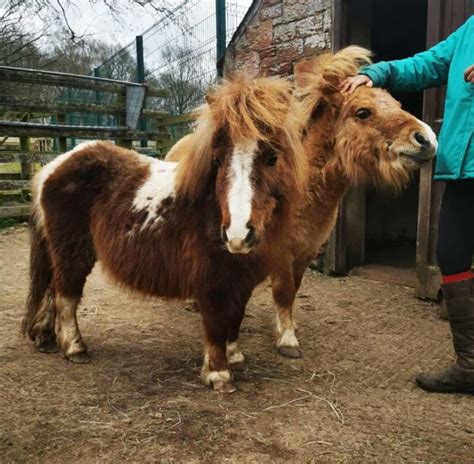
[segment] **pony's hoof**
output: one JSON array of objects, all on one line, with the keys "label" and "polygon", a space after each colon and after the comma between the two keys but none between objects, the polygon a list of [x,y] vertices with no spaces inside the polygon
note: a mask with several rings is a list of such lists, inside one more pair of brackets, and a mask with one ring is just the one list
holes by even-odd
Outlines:
[{"label": "pony's hoof", "polygon": [[282,346],[284,345],[277,347],[278,353],[283,356],[290,358],[300,358],[302,357],[302,353],[298,346]]},{"label": "pony's hoof", "polygon": [[213,382],[212,386],[213,390],[219,393],[230,394],[230,393],[234,393],[237,389],[233,384],[231,381],[219,380],[214,382]]},{"label": "pony's hoof", "polygon": [[88,363],[91,361],[91,357],[86,350],[84,352],[73,354],[66,357],[66,359],[73,363],[84,364]]},{"label": "pony's hoof", "polygon": [[232,374],[230,370],[213,371],[209,371],[205,366],[201,372],[201,378],[204,383],[209,386],[213,388],[216,392],[223,393],[233,393],[236,389],[232,382]]},{"label": "pony's hoof", "polygon": [[199,313],[200,311],[199,307],[197,303],[193,301],[193,302],[189,303],[191,304],[186,305],[185,310],[189,312]]},{"label": "pony's hoof", "polygon": [[245,360],[245,356],[240,352],[236,352],[229,356],[228,357],[228,361],[229,365],[234,366],[232,367],[238,366],[244,364]]},{"label": "pony's hoof", "polygon": [[48,341],[37,346],[36,348],[38,352],[45,353],[57,353],[59,350],[58,346],[56,342],[57,341]]}]

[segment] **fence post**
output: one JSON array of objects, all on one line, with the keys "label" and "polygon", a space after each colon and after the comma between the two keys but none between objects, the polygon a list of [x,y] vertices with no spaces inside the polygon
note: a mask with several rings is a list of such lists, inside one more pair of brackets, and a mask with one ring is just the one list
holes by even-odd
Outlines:
[{"label": "fence post", "polygon": [[[143,40],[143,36],[139,35],[140,36],[136,36],[136,48],[137,70],[137,83],[145,83],[145,72],[144,59]],[[140,118],[139,126],[141,131],[145,131],[146,127],[145,119]],[[140,139],[140,147],[147,147],[147,139]]]},{"label": "fence post", "polygon": [[[117,119],[117,122],[120,127],[126,127],[127,125],[126,117],[127,111],[127,103],[126,88],[124,88],[123,93],[118,95],[117,102],[120,107],[123,111],[121,109],[119,115]],[[133,139],[121,139],[123,138],[115,140],[116,145],[126,148],[131,149],[133,148]]]},{"label": "fence post", "polygon": [[145,81],[145,69],[144,64],[143,41],[143,36],[139,35],[140,36],[136,36],[136,45],[137,67],[137,82],[140,83],[144,83]]},{"label": "fence post", "polygon": [[216,64],[217,76],[218,78],[223,76],[224,66],[224,61],[226,46],[226,0],[215,0],[216,16]]},{"label": "fence post", "polygon": [[[31,150],[31,144],[29,136],[20,136],[20,149],[23,155],[26,155],[21,157],[21,180],[31,180],[33,171],[33,166],[29,159],[28,154]],[[28,190],[21,190],[21,196],[23,201],[28,201]],[[21,119],[24,120],[28,120],[28,115]]]},{"label": "fence post", "polygon": [[[99,91],[96,91],[95,94],[95,101],[97,105],[100,105],[101,103],[101,95]],[[94,77],[100,77],[100,67],[95,67],[93,73]],[[96,117],[96,122],[98,126],[101,126],[102,124],[102,118],[100,114],[97,114]]]},{"label": "fence post", "polygon": [[[61,137],[58,137],[59,146],[59,150],[62,154],[63,153],[67,152],[67,137]],[[66,122],[66,115],[63,113],[59,114],[57,114],[57,121],[58,125],[64,125]]]}]

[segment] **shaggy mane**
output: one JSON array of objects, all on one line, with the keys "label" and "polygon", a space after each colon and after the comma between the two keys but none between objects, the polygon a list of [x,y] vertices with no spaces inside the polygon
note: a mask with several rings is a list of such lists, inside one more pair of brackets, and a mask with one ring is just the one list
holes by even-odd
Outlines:
[{"label": "shaggy mane", "polygon": [[224,129],[234,144],[252,140],[269,141],[278,133],[283,133],[290,147],[289,160],[296,179],[302,183],[307,171],[306,160],[301,143],[301,134],[304,119],[301,106],[292,95],[292,88],[289,82],[277,79],[261,78],[252,80],[239,76],[216,87],[207,97],[208,104],[200,108],[196,129],[193,135],[193,144],[189,143],[179,163],[177,174],[177,186],[180,193],[191,198],[197,198],[207,184],[212,169],[213,147],[212,147],[214,136],[219,129]]}]

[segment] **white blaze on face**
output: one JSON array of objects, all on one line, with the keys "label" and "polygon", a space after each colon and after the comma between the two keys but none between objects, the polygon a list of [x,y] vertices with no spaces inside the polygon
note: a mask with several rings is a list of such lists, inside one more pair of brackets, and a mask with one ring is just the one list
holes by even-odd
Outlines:
[{"label": "white blaze on face", "polygon": [[253,193],[251,178],[252,171],[257,148],[257,142],[251,142],[246,144],[236,144],[233,151],[228,173],[229,179],[228,204],[230,219],[230,224],[226,232],[229,242],[233,240],[244,240],[250,230],[247,225],[251,217]]}]

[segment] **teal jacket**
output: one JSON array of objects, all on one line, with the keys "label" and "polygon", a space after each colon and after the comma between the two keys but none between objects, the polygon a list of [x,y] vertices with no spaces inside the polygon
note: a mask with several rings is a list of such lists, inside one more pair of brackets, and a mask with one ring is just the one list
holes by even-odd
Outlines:
[{"label": "teal jacket", "polygon": [[449,180],[469,178],[474,178],[474,142],[473,138],[474,124],[474,84],[464,82],[464,70],[474,63],[474,16],[471,16],[463,25],[443,41],[426,51],[407,59],[382,62],[367,66],[359,72],[368,76],[377,87],[385,87],[394,91],[418,91],[447,84],[447,89],[443,121],[439,137],[439,145],[437,153],[435,180]]}]

